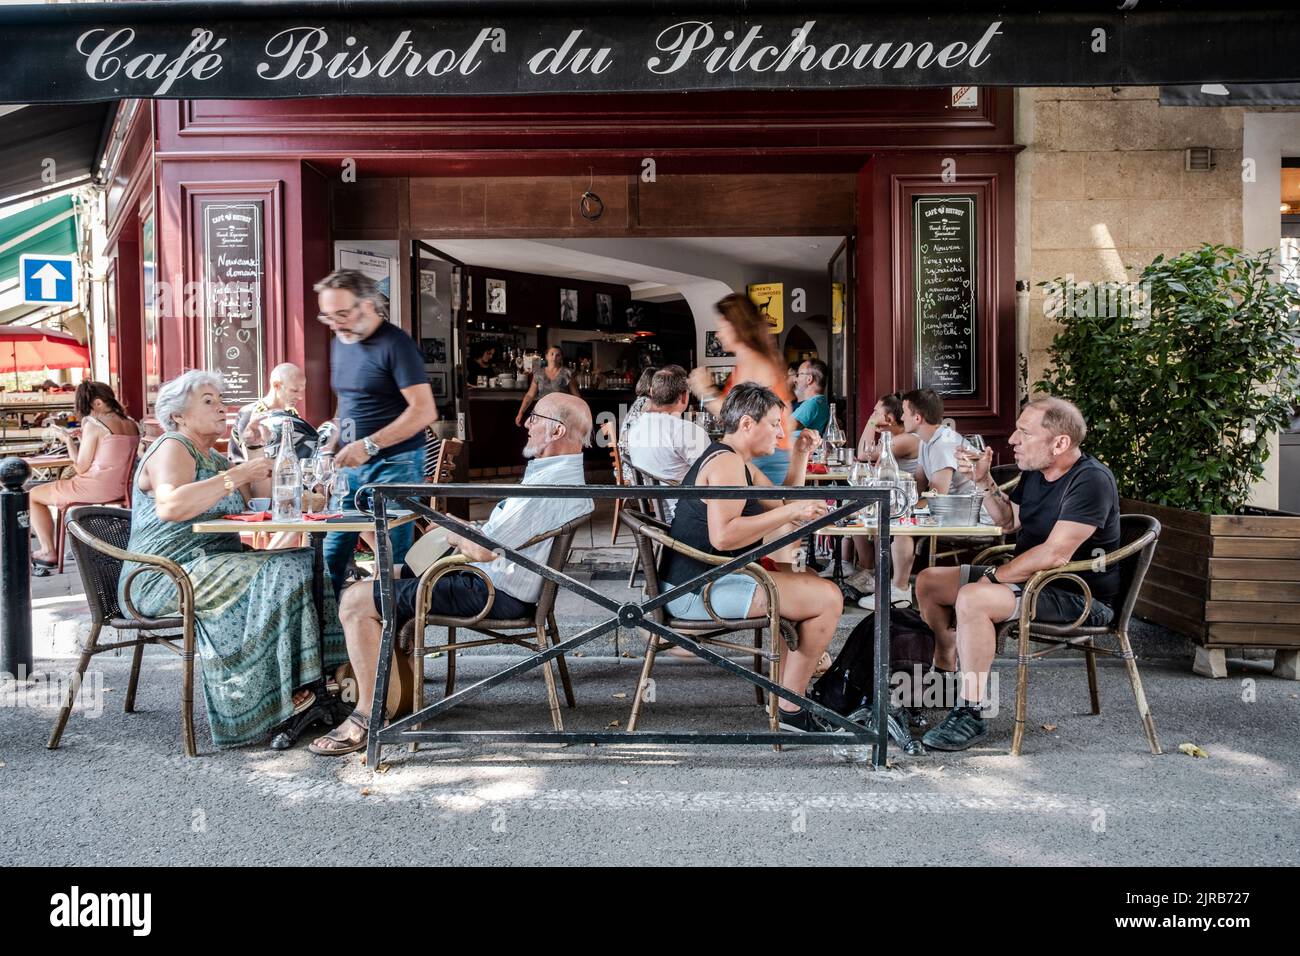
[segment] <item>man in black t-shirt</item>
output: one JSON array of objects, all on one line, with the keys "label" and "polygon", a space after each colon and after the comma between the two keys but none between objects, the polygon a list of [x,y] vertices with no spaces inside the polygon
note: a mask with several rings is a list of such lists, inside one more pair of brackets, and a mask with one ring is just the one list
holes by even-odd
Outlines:
[{"label": "man in black t-shirt", "polygon": [[[1093,559],[1118,548],[1120,541],[1119,500],[1115,479],[1107,467],[1081,450],[1087,426],[1076,405],[1058,398],[1046,398],[1027,404],[1010,439],[1022,479],[1008,497],[989,477],[992,451],[960,465],[983,493],[985,510],[1006,532],[1019,531],[1014,557],[1004,565],[925,569],[917,579],[916,592],[921,614],[936,634],[935,669],[953,672],[961,659],[961,697],[946,719],[922,739],[932,749],[962,751],[987,735],[986,708],[988,675],[994,657],[997,625],[1019,616],[1022,585],[1036,573],[1079,560]],[[1086,610],[1083,595],[1070,581],[1044,587],[1037,602],[1035,621],[1071,624]],[[1109,568],[1081,573],[1093,594],[1087,624],[1105,625],[1113,617],[1110,605],[1119,589],[1119,568]]]},{"label": "man in black t-shirt", "polygon": [[[314,285],[321,311],[317,318],[335,334],[331,346],[331,384],[336,396],[336,429],[324,450],[336,449],[334,464],[348,480],[349,492],[343,507],[353,508],[356,490],[367,483],[417,484],[423,480],[424,430],[437,419],[437,410],[421,351],[409,334],[386,319],[386,300],[371,279],[358,271],[338,270]],[[357,541],[357,533],[337,532],[327,534],[323,547],[325,560],[337,595],[341,591],[348,562]],[[389,532],[394,566],[400,566],[413,541],[414,526],[408,524]]]}]

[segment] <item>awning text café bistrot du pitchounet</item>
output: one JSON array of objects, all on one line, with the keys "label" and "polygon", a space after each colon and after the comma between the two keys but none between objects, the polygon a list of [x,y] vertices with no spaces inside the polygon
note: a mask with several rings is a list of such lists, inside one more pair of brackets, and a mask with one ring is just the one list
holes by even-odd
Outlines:
[{"label": "awning text caf\u00e9 bistrot du pitchounet", "polygon": [[1039,11],[1022,4],[925,4],[923,14],[912,4],[811,5],[807,11],[753,0],[746,4],[701,1],[665,15],[662,4],[619,8],[582,2],[546,4],[341,4],[101,3],[0,9],[0,41],[8,61],[0,82],[0,99],[6,102],[64,102],[133,97],[206,98],[273,98],[343,95],[429,95],[985,85],[1114,85],[1276,81],[1300,78],[1300,18],[1280,7],[1240,3],[1219,12],[1206,4],[1144,3],[1121,13],[1114,3],[1058,4]]}]

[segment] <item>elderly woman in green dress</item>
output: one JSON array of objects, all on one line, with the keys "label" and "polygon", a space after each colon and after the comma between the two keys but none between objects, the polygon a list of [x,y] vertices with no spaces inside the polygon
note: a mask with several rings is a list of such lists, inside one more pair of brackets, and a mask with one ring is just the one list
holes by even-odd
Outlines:
[{"label": "elderly woman in green dress", "polygon": [[[268,495],[272,461],[259,457],[233,466],[213,448],[227,429],[222,378],[211,372],[189,371],[159,388],[155,413],[166,432],[144,454],[135,473],[130,551],[166,557],[183,567],[193,583],[196,609],[196,637],[210,729],[217,747],[239,746],[265,738],[274,727],[312,704],[313,695],[306,687],[322,677],[319,633],[324,627],[325,668],[343,663],[347,656],[331,588],[325,588],[325,622],[318,621],[313,598],[313,558],[311,550],[243,551],[236,524],[229,535],[193,533],[193,523],[244,511],[249,497]],[[174,585],[160,572],[148,571],[132,581],[130,598],[143,615],[162,616],[176,612],[179,600]],[[138,564],[125,565],[122,581]]]}]

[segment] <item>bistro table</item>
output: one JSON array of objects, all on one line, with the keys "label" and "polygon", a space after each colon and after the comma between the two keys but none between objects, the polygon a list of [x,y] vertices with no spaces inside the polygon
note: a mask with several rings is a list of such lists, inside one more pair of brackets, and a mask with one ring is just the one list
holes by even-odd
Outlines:
[{"label": "bistro table", "polygon": [[832,470],[822,473],[805,473],[805,484],[817,484],[841,482],[847,483],[850,476],[849,470],[846,469],[842,470]]},{"label": "bistro table", "polygon": [[[1001,536],[1004,532],[1000,525],[978,525],[904,524],[898,521],[890,521],[890,536],[895,537],[966,538],[989,538]],[[821,535],[848,537],[857,536],[874,536],[874,527],[862,524],[849,524],[841,526],[832,525],[818,530]],[[934,565],[936,549],[933,542],[929,550],[929,567]]]},{"label": "bistro table", "polygon": [[56,480],[63,469],[74,465],[71,457],[65,453],[55,454],[24,456],[23,461],[32,469],[32,480],[41,481]]},{"label": "bistro table", "polygon": [[[242,522],[226,519],[211,520],[194,523],[191,530],[199,534],[240,534],[248,531],[304,533],[309,536],[313,554],[313,599],[321,629],[318,635],[322,673],[319,681],[311,686],[317,700],[312,707],[286,721],[272,739],[271,748],[279,750],[291,748],[310,727],[318,723],[325,723],[332,727],[344,720],[353,708],[327,689],[324,667],[323,629],[324,613],[324,593],[326,569],[323,554],[324,535],[333,532],[373,532],[376,528],[374,518],[358,510],[345,510],[338,517],[314,520]],[[389,529],[395,528],[414,520],[416,515],[408,511],[390,511]]]}]

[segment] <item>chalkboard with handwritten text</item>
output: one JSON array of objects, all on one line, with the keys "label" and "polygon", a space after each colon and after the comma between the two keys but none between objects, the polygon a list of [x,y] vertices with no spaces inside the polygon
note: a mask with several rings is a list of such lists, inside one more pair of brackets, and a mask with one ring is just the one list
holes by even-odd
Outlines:
[{"label": "chalkboard with handwritten text", "polygon": [[255,400],[263,394],[263,348],[262,337],[264,264],[263,253],[263,202],[259,200],[235,202],[204,202],[201,208],[204,244],[203,252],[205,316],[205,342],[208,368],[222,375],[225,383],[224,399],[227,405],[241,404]]},{"label": "chalkboard with handwritten text", "polygon": [[974,196],[927,196],[913,196],[913,279],[915,346],[915,372],[917,387],[929,387],[943,395],[972,395],[977,391],[977,340],[978,318],[976,306],[976,213]]}]

